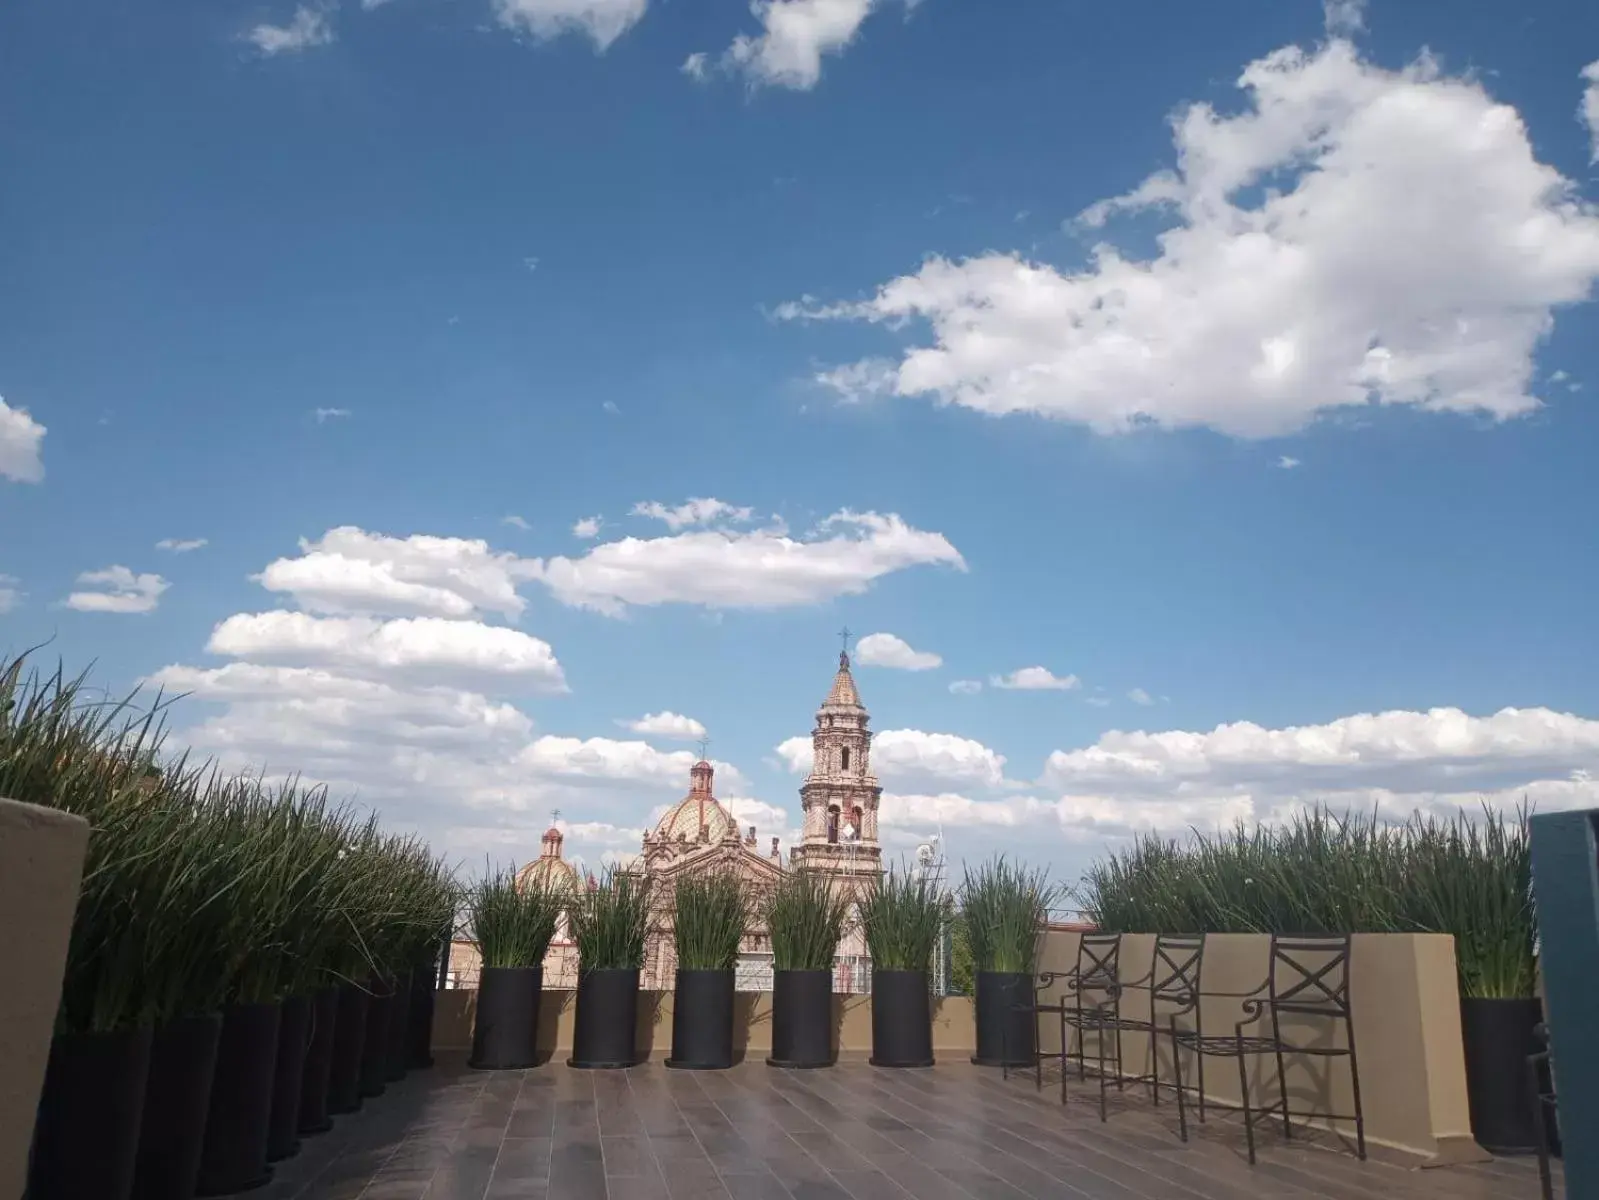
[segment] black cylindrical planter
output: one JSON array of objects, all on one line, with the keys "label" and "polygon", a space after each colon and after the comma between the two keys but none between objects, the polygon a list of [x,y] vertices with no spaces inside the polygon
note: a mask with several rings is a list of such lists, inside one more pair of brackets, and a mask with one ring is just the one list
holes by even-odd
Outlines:
[{"label": "black cylindrical planter", "polygon": [[639,969],[631,968],[581,971],[577,990],[573,1053],[567,1066],[585,1069],[629,1068],[637,1064],[636,1045]]},{"label": "black cylindrical planter", "polygon": [[1542,1019],[1539,999],[1492,999],[1462,998],[1461,1009],[1469,1106],[1474,1139],[1485,1149],[1496,1154],[1533,1153],[1537,1147],[1536,1108],[1529,1092],[1527,1058],[1541,1048],[1533,1031]]},{"label": "black cylindrical planter", "polygon": [[1032,1011],[1017,1006],[1032,1004],[1031,975],[1023,973],[977,972],[975,985],[976,1052],[972,1058],[974,1064],[986,1066],[1033,1066],[1035,1061],[1036,1027]]},{"label": "black cylindrical planter", "polygon": [[733,969],[690,970],[679,968],[675,975],[671,1057],[664,1063],[668,1068],[698,1070],[730,1069],[733,1064],[733,1027],[735,982]]},{"label": "black cylindrical planter", "polygon": [[411,976],[409,972],[399,974],[394,984],[392,1008],[389,1021],[386,1068],[386,1078],[389,1083],[403,1080],[408,1070],[409,1043],[409,1007],[411,992]]},{"label": "black cylindrical planter", "polygon": [[773,980],[772,1052],[766,1063],[776,1067],[805,1069],[827,1067],[834,1064],[833,1035],[832,972],[828,970],[774,970]]},{"label": "black cylindrical planter", "polygon": [[299,1151],[298,1127],[312,1014],[310,997],[293,997],[284,1001],[282,1006],[269,1128],[267,1160],[273,1162],[290,1157]]},{"label": "black cylindrical planter", "polygon": [[147,1028],[110,1033],[57,1035],[52,1042],[35,1124],[26,1195],[32,1200],[128,1200],[133,1182],[151,1048],[151,1030]]},{"label": "black cylindrical planter", "polygon": [[236,1004],[225,1009],[201,1155],[201,1163],[196,1196],[215,1196],[250,1190],[268,1183],[273,1173],[267,1163],[267,1147],[273,1095],[281,1005],[274,1003]]},{"label": "black cylindrical planter", "polygon": [[394,1005],[393,986],[388,981],[374,975],[369,984],[370,995],[367,1008],[366,1032],[360,1067],[360,1092],[363,1099],[382,1095],[386,1088],[388,1037]]},{"label": "black cylindrical planter", "polygon": [[488,1070],[521,1069],[537,1065],[536,1038],[542,992],[543,966],[509,968],[483,968],[480,973],[475,1025],[469,1067]]},{"label": "black cylindrical planter", "polygon": [[869,1061],[873,1066],[898,1068],[929,1067],[933,1065],[930,987],[927,973],[920,971],[881,969],[874,968],[872,975],[872,1027],[873,1051]]},{"label": "black cylindrical planter", "polygon": [[413,971],[407,1017],[408,1037],[408,1066],[414,1070],[433,1066],[431,1047],[438,972],[435,963],[430,962],[419,966]]},{"label": "black cylindrical planter", "polygon": [[363,987],[352,982],[339,986],[327,1099],[327,1111],[333,1115],[352,1113],[361,1108],[361,1067],[365,1049],[368,1012],[371,997]]},{"label": "black cylindrical planter", "polygon": [[297,1131],[302,1136],[320,1134],[333,1127],[329,1113],[329,1090],[340,992],[337,988],[329,988],[316,994],[312,1000],[306,1055],[302,1075],[302,1086]]},{"label": "black cylindrical planter", "polygon": [[180,1017],[157,1028],[153,1036],[132,1200],[189,1200],[194,1196],[200,1167],[200,1158],[222,1025],[220,1014]]}]

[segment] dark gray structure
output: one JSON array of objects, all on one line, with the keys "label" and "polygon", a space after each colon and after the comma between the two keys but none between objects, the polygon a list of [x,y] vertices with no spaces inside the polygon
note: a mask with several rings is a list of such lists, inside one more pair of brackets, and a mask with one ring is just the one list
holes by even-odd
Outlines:
[{"label": "dark gray structure", "polygon": [[1599,810],[1540,814],[1531,818],[1533,877],[1540,928],[1540,961],[1545,994],[1545,1010],[1561,1129],[1577,1135],[1564,1139],[1566,1194],[1570,1200],[1599,1200],[1599,1141],[1589,1135],[1599,1127],[1599,1023],[1594,1020],[1594,1004],[1599,1001]]}]

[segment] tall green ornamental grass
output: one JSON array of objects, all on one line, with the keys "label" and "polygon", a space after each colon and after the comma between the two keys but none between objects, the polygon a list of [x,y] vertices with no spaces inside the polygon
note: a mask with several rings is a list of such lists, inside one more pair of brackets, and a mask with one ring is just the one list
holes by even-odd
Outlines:
[{"label": "tall green ornamental grass", "polygon": [[640,969],[644,964],[646,938],[650,917],[650,889],[646,878],[638,874],[607,869],[601,881],[590,879],[587,887],[578,890],[569,913],[569,921],[578,950],[581,970]]},{"label": "tall green ornamental grass", "polygon": [[750,915],[750,900],[744,882],[731,871],[717,871],[682,877],[675,883],[673,929],[678,968],[686,970],[731,970],[735,967]]},{"label": "tall green ornamental grass", "polygon": [[162,737],[160,700],[140,712],[133,696],[116,702],[87,694],[84,675],[69,679],[60,668],[48,676],[28,669],[25,654],[0,667],[0,796],[82,816],[91,826],[78,904],[70,937],[57,1025],[58,1032],[106,1032],[142,1022],[149,1002],[141,992],[140,975],[158,932],[148,919],[150,906],[165,884],[167,871],[162,852],[177,834],[157,763]]},{"label": "tall green ornamental grass", "polygon": [[490,871],[469,891],[468,908],[473,937],[479,949],[484,968],[528,968],[542,966],[561,914],[570,901],[570,889],[541,878],[533,880],[519,888],[515,867]]},{"label": "tall green ornamental grass", "polygon": [[1032,975],[1036,964],[1040,937],[1049,912],[1063,891],[1050,882],[1046,870],[1030,870],[1010,863],[1002,856],[983,865],[974,873],[967,868],[960,893],[961,915],[976,971]]},{"label": "tall green ornamental grass", "polygon": [[57,1018],[57,1032],[101,1032],[213,1011],[230,1002],[271,1001],[349,979],[361,982],[406,971],[453,926],[457,892],[452,874],[414,838],[384,837],[374,820],[359,821],[348,808],[330,805],[324,789],[225,774],[208,765],[192,766],[184,756],[162,763],[164,701],[110,700],[88,692],[83,678],[29,671],[25,655],[0,665],[0,795],[80,815],[92,826]]},{"label": "tall green ornamental grass", "polygon": [[1523,806],[1513,819],[1486,810],[1477,821],[1462,812],[1452,820],[1417,822],[1412,829],[1412,874],[1405,895],[1410,923],[1418,928],[1453,934],[1462,996],[1474,998],[1528,998],[1536,995],[1536,957],[1537,927],[1532,892],[1529,811]]},{"label": "tall green ornamental grass", "polygon": [[1448,818],[1417,815],[1406,825],[1385,824],[1376,814],[1337,817],[1321,809],[1300,814],[1283,826],[1236,827],[1226,834],[1196,834],[1186,843],[1150,836],[1095,863],[1078,892],[1087,917],[1106,932],[1449,933],[1455,937],[1462,995],[1470,997],[1528,997],[1535,993],[1537,924],[1531,889],[1530,834],[1526,809],[1511,816],[1485,808],[1479,816],[1461,811]]},{"label": "tall green ornamental grass", "polygon": [[831,970],[844,929],[849,907],[849,893],[841,888],[835,889],[827,877],[811,871],[789,871],[765,897],[761,910],[771,941],[775,970]]},{"label": "tall green ornamental grass", "polygon": [[929,971],[933,953],[946,919],[946,908],[928,879],[915,877],[902,871],[890,870],[859,906],[874,969]]}]

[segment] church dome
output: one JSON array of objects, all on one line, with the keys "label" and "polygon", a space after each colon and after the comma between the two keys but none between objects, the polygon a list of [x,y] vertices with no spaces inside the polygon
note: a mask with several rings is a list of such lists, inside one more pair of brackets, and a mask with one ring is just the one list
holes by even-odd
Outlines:
[{"label": "church dome", "polygon": [[579,882],[576,867],[559,857],[544,856],[528,864],[517,875],[517,885],[519,889],[542,885],[554,888],[575,888]]},{"label": "church dome", "polygon": [[734,819],[712,794],[713,767],[703,759],[691,769],[691,789],[688,795],[665,813],[657,824],[653,836],[675,843],[680,833],[689,843],[699,841],[702,822],[710,841],[715,842],[739,833]]},{"label": "church dome", "polygon": [[541,840],[541,857],[525,866],[518,874],[516,882],[519,889],[542,885],[554,888],[575,888],[579,881],[575,867],[563,859],[562,852],[564,838],[559,829],[553,825],[544,834]]}]

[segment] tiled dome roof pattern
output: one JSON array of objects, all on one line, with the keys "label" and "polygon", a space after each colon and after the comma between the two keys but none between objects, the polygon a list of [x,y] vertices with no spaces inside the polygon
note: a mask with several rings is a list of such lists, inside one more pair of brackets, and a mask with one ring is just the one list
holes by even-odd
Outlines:
[{"label": "tiled dome roof pattern", "polygon": [[702,815],[710,840],[717,841],[737,832],[737,825],[729,812],[712,796],[692,792],[665,813],[656,826],[655,835],[674,842],[680,833],[689,841],[699,840]]}]

